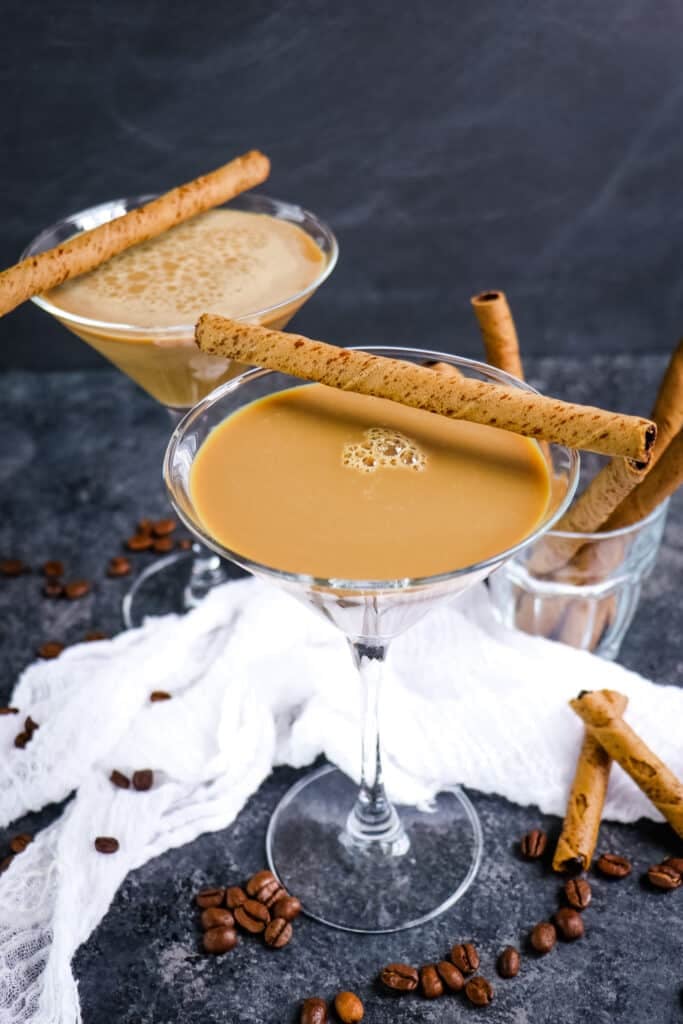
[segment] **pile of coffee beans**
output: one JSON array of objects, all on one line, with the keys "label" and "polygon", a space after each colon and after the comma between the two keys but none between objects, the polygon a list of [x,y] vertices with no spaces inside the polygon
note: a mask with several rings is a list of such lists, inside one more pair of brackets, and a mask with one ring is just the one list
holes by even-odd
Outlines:
[{"label": "pile of coffee beans", "polygon": [[[339,991],[333,1001],[335,1018],[343,1024],[357,1024],[364,1019],[364,1007],[362,1001],[353,991]],[[301,1024],[327,1024],[330,1020],[329,1010],[327,1002],[319,997],[309,997],[302,1004],[299,1020]]]},{"label": "pile of coffee beans", "polygon": [[[176,548],[180,550],[190,550],[192,541],[187,538],[182,538],[176,542],[171,535],[177,530],[177,522],[170,518],[155,520],[148,518],[143,518],[137,524],[135,531],[124,542],[127,550],[134,553],[147,552],[160,555],[168,554]],[[125,575],[132,570],[128,559],[114,558],[109,562],[108,575],[113,576]]]},{"label": "pile of coffee beans", "polygon": [[238,938],[235,926],[252,935],[261,935],[269,948],[279,950],[289,943],[293,934],[292,923],[301,912],[301,902],[283,888],[271,871],[265,869],[251,876],[244,887],[236,886],[203,889],[195,896],[195,902],[202,912],[200,922],[203,932],[203,947],[206,953],[219,954],[225,953],[237,946]]},{"label": "pile of coffee beans", "polygon": [[28,833],[19,833],[10,840],[9,847],[9,851],[4,857],[0,858],[0,874],[7,870],[11,865],[15,857],[24,851],[33,840],[33,837]]}]

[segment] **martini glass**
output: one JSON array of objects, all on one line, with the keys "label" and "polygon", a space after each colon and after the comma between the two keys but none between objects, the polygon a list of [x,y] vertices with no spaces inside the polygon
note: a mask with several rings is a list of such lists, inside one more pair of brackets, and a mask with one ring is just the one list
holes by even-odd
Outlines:
[{"label": "martini glass", "polygon": [[[421,924],[443,912],[461,897],[475,877],[482,854],[482,834],[476,811],[459,787],[449,787],[424,807],[393,807],[384,788],[378,712],[382,668],[392,639],[414,625],[439,602],[458,594],[479,582],[550,528],[568,507],[578,483],[579,454],[558,445],[544,445],[542,450],[554,482],[554,494],[542,522],[519,544],[477,564],[425,578],[375,581],[319,578],[287,572],[254,561],[221,545],[205,530],[193,500],[190,477],[195,456],[212,429],[249,402],[302,382],[286,375],[256,368],[222,385],[187,414],[177,426],[169,442],[164,463],[164,476],[176,513],[204,544],[253,574],[272,581],[333,623],[346,637],[361,679],[364,705],[359,786],[333,766],[325,766],[302,779],[283,798],[271,818],[267,835],[268,862],[284,887],[298,896],[307,914],[329,925],[354,932],[391,932]],[[380,347],[368,349],[381,355],[421,363],[446,362],[468,376],[533,391],[530,386],[484,364],[438,352]]]},{"label": "martini glass", "polygon": [[[167,410],[174,423],[192,406],[221,383],[239,374],[245,368],[236,363],[200,352],[194,342],[194,323],[155,327],[141,327],[134,324],[100,321],[66,311],[42,295],[32,299],[35,303],[124,372]],[[195,541],[190,551],[175,553],[154,562],[138,576],[123,600],[123,617],[126,627],[139,626],[147,616],[183,611],[197,605],[210,589],[227,578],[218,556]],[[223,207],[266,215],[290,222],[311,237],[325,257],[318,275],[305,289],[271,305],[267,305],[236,318],[281,329],[329,276],[336,265],[338,246],[333,233],[318,217],[298,206],[259,194],[245,193],[226,203]],[[23,252],[22,259],[56,246],[80,232],[99,226],[153,199],[153,194],[109,201],[68,216],[41,232]]]}]

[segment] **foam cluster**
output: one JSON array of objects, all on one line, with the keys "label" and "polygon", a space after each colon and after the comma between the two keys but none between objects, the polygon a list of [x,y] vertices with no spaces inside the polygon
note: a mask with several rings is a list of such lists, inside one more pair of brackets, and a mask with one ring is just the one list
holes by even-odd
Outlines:
[{"label": "foam cluster", "polygon": [[426,467],[427,458],[414,441],[398,430],[382,427],[373,427],[364,432],[365,441],[356,443],[348,443],[344,445],[342,456],[343,465],[365,473],[371,473],[383,468],[404,468],[422,472]]}]

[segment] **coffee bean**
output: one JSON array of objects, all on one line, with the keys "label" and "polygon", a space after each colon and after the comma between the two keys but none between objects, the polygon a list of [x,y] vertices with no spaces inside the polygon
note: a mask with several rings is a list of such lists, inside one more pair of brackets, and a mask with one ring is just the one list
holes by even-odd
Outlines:
[{"label": "coffee bean", "polygon": [[154,781],[154,775],[153,771],[149,769],[138,770],[133,773],[132,780],[133,789],[140,792],[150,790]]},{"label": "coffee bean", "polygon": [[357,1024],[364,1019],[364,1007],[362,1002],[356,994],[350,991],[341,991],[335,997],[334,1004],[336,1013],[342,1024]]},{"label": "coffee bean", "polygon": [[223,954],[232,950],[238,944],[238,937],[236,931],[232,928],[218,926],[210,929],[204,932],[202,943],[205,952],[216,955]]},{"label": "coffee bean", "polygon": [[277,880],[272,876],[270,879],[265,879],[260,886],[250,893],[252,897],[265,905],[269,906],[286,894]]},{"label": "coffee bean", "polygon": [[4,873],[11,865],[14,859],[15,855],[10,854],[0,860],[0,874]]},{"label": "coffee bean", "polygon": [[219,907],[208,907],[202,911],[200,919],[201,928],[205,931],[217,927],[234,928],[235,923],[234,918],[230,911]]},{"label": "coffee bean", "polygon": [[534,829],[525,834],[520,841],[520,851],[523,857],[528,860],[532,860],[540,858],[543,854],[546,848],[547,842],[547,837],[545,832],[538,829]]},{"label": "coffee bean", "polygon": [[48,660],[56,658],[62,653],[65,648],[65,645],[56,641],[49,641],[42,644],[37,651],[38,656],[43,659]]},{"label": "coffee bean", "polygon": [[468,981],[465,986],[465,994],[468,1000],[475,1006],[487,1006],[492,1002],[494,994],[493,988],[489,981],[481,976],[476,976]]},{"label": "coffee bean", "polygon": [[235,909],[235,919],[241,927],[253,934],[257,934],[263,931],[270,920],[270,914],[267,908],[261,903],[252,899],[247,899],[245,902]]},{"label": "coffee bean", "polygon": [[135,552],[140,552],[148,550],[153,546],[153,538],[148,534],[139,533],[130,537],[125,541],[125,545],[128,550]]},{"label": "coffee bean", "polygon": [[33,837],[27,833],[20,833],[12,838],[10,842],[10,850],[15,854],[22,853],[33,840]]},{"label": "coffee bean", "polygon": [[289,943],[292,937],[293,931],[291,924],[282,918],[275,918],[266,925],[264,936],[265,942],[269,947],[276,949],[282,948]]},{"label": "coffee bean", "polygon": [[165,691],[151,691],[149,698],[150,702],[160,702],[172,699],[171,694]]},{"label": "coffee bean", "polygon": [[155,537],[159,538],[164,537],[174,532],[177,527],[177,523],[171,518],[165,519],[157,520],[152,523],[151,530]]},{"label": "coffee bean", "polygon": [[667,857],[663,862],[664,865],[671,867],[676,871],[683,876],[683,857]]},{"label": "coffee bean", "polygon": [[174,546],[174,540],[170,537],[164,537],[157,539],[153,542],[152,549],[156,554],[166,554],[173,550]]},{"label": "coffee bean", "polygon": [[592,898],[592,891],[589,882],[581,878],[568,880],[564,886],[564,891],[566,899],[570,906],[577,910],[584,910],[590,905]]},{"label": "coffee bean", "polygon": [[298,898],[288,895],[284,895],[277,899],[272,906],[272,912],[275,917],[279,917],[289,921],[293,920],[301,913],[301,904]]},{"label": "coffee bean", "polygon": [[177,543],[178,550],[187,551],[192,549],[192,541],[188,538],[182,538]]},{"label": "coffee bean", "polygon": [[90,582],[85,580],[78,580],[67,583],[64,587],[64,594],[67,599],[72,600],[80,599],[90,593],[92,586]]},{"label": "coffee bean", "polygon": [[0,707],[0,716],[11,715],[19,713],[19,709],[14,707],[8,706]]},{"label": "coffee bean", "polygon": [[39,724],[34,721],[30,715],[25,719],[24,728],[27,734],[31,737],[35,731],[40,728]]},{"label": "coffee bean", "polygon": [[64,563],[58,560],[48,560],[43,564],[42,569],[43,575],[48,578],[58,578],[64,575],[65,570]]},{"label": "coffee bean", "polygon": [[257,893],[266,882],[273,881],[277,881],[271,871],[267,870],[263,870],[256,873],[249,878],[246,887],[246,891],[249,896],[255,897]]},{"label": "coffee bean", "polygon": [[328,1010],[326,1002],[322,999],[315,997],[310,997],[305,1000],[302,1006],[300,1016],[300,1024],[328,1024]]},{"label": "coffee bean", "polygon": [[195,897],[196,904],[201,908],[218,907],[223,904],[225,896],[225,890],[221,888],[206,888],[197,893]]},{"label": "coffee bean", "polygon": [[114,786],[124,789],[130,788],[130,780],[126,775],[115,769],[110,773],[110,780]]},{"label": "coffee bean", "polygon": [[448,961],[439,961],[436,965],[436,969],[439,976],[445,987],[454,992],[458,992],[462,990],[465,983],[463,975],[456,966]]},{"label": "coffee bean", "polygon": [[521,957],[516,947],[508,946],[499,955],[497,961],[497,970],[499,975],[503,978],[507,979],[515,977],[519,972],[521,964]]},{"label": "coffee bean", "polygon": [[7,577],[15,577],[19,576],[27,570],[27,567],[21,559],[11,559],[6,559],[0,560],[0,575]]},{"label": "coffee bean", "polygon": [[546,922],[541,922],[534,927],[530,936],[530,942],[535,951],[543,955],[549,953],[554,947],[556,943],[556,930],[552,923]]},{"label": "coffee bean", "polygon": [[137,532],[140,534],[148,534],[152,532],[153,521],[148,518],[143,518],[138,522],[137,527]]},{"label": "coffee bean", "polygon": [[58,580],[52,579],[47,579],[42,588],[42,593],[44,597],[51,599],[56,599],[62,597],[64,594],[64,587]]},{"label": "coffee bean", "polygon": [[682,880],[681,875],[675,868],[667,864],[652,865],[648,870],[647,876],[651,884],[658,889],[668,891],[678,888],[681,884]]},{"label": "coffee bean", "polygon": [[631,873],[632,867],[631,863],[624,857],[610,853],[605,853],[600,856],[597,862],[597,868],[604,876],[615,879],[621,879],[628,876]]},{"label": "coffee bean", "polygon": [[570,908],[562,908],[554,914],[553,921],[560,936],[565,941],[573,941],[583,937],[585,929],[583,918],[579,912]]},{"label": "coffee bean", "polygon": [[110,559],[107,566],[107,576],[111,578],[116,578],[128,575],[132,570],[131,562],[126,557],[120,556],[115,556]]},{"label": "coffee bean", "polygon": [[96,630],[91,630],[84,635],[84,642],[96,642],[104,640],[109,639],[108,635],[102,631]]},{"label": "coffee bean", "polygon": [[118,851],[119,847],[119,843],[117,839],[113,837],[105,837],[101,836],[96,838],[94,842],[95,848],[97,851],[103,854],[112,854]]},{"label": "coffee bean", "polygon": [[392,963],[383,968],[380,974],[380,979],[382,983],[387,989],[396,993],[401,993],[414,991],[418,987],[419,976],[418,971],[410,965],[399,963]]},{"label": "coffee bean", "polygon": [[25,731],[22,731],[15,736],[14,743],[15,748],[20,749],[24,749],[31,738],[31,734]]},{"label": "coffee bean", "polygon": [[458,969],[465,975],[472,974],[478,969],[480,961],[479,956],[475,947],[472,943],[468,943],[454,945],[451,950],[450,955],[451,960]]},{"label": "coffee bean", "polygon": [[240,887],[234,886],[227,889],[225,901],[228,908],[235,909],[243,904],[247,900],[247,896]]},{"label": "coffee bean", "polygon": [[434,964],[429,964],[420,968],[419,973],[419,979],[421,991],[424,997],[430,999],[437,998],[443,995],[444,989],[442,981]]}]

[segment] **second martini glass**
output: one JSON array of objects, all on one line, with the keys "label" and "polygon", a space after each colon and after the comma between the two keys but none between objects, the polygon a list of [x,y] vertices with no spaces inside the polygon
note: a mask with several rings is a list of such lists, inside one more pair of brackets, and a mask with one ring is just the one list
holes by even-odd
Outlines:
[{"label": "second martini glass", "polygon": [[[284,797],[271,819],[266,840],[269,864],[287,890],[298,895],[307,914],[333,926],[354,932],[391,932],[423,923],[444,911],[461,897],[475,877],[482,853],[481,828],[474,808],[458,786],[442,791],[428,806],[395,808],[384,788],[378,714],[381,675],[391,639],[409,629],[440,601],[467,590],[549,529],[570,503],[577,484],[579,462],[578,453],[557,445],[544,446],[544,455],[555,482],[554,499],[537,528],[519,544],[477,564],[425,578],[385,580],[321,579],[259,564],[221,545],[205,531],[190,489],[193,459],[212,430],[249,402],[302,383],[287,375],[256,368],[222,385],[186,415],[171,436],[164,464],[164,476],[176,513],[204,544],[248,571],[272,581],[322,615],[345,634],[361,679],[364,701],[360,786],[332,766],[325,766],[297,783]],[[466,375],[531,391],[532,387],[486,365],[445,354],[414,349],[372,348],[376,354],[421,363],[446,362]]]},{"label": "second martini glass", "polygon": [[[127,323],[112,323],[81,316],[61,308],[45,296],[36,296],[33,301],[124,372],[167,409],[174,423],[200,399],[222,382],[235,376],[244,368],[229,361],[199,352],[194,343],[194,323],[160,327],[142,327]],[[147,616],[185,610],[198,604],[211,588],[226,579],[218,556],[195,541],[191,551],[173,554],[157,560],[138,576],[123,600],[123,617],[126,627],[139,626]],[[255,193],[246,193],[228,202],[225,207],[285,220],[295,225],[312,239],[324,256],[319,273],[309,286],[279,302],[253,310],[239,318],[281,330],[332,272],[337,261],[338,249],[335,237],[329,228],[313,214],[296,205]],[[150,194],[106,202],[63,218],[36,237],[21,256],[25,258],[57,245],[79,233],[103,224],[154,198]]]}]

